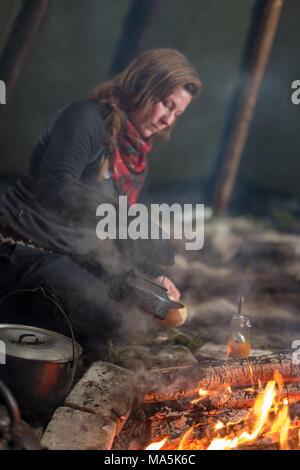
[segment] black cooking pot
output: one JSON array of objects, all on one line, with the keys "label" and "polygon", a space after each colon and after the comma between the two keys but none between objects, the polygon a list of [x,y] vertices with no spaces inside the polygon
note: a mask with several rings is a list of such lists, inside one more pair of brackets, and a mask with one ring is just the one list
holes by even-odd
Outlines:
[{"label": "black cooking pot", "polygon": [[0,377],[10,389],[16,398],[23,416],[48,415],[63,402],[72,385],[78,359],[82,352],[81,346],[75,342],[72,328],[66,314],[55,300],[44,292],[42,288],[32,290],[24,289],[12,292],[0,300],[1,302],[11,295],[23,292],[34,292],[40,290],[46,298],[53,302],[64,315],[70,328],[72,339],[58,333],[35,327],[22,325],[0,324],[0,339],[5,346],[5,363],[0,365]]}]

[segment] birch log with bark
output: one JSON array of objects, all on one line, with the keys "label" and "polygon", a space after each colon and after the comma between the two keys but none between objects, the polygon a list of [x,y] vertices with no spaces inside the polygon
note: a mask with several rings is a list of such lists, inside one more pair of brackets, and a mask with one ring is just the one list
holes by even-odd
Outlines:
[{"label": "birch log with bark", "polygon": [[[252,408],[256,399],[261,392],[258,388],[249,388],[245,389],[239,389],[231,392],[225,391],[217,393],[198,402],[206,409],[220,409],[229,408],[234,409],[247,408]],[[276,395],[276,399],[281,401],[286,398],[291,403],[295,403],[300,402],[300,382],[293,384],[286,384],[281,388]]]},{"label": "birch log with bark", "polygon": [[244,387],[250,385],[257,385],[259,381],[263,384],[273,379],[276,370],[282,377],[284,383],[300,382],[300,365],[294,359],[295,350],[289,350],[258,357],[252,357],[240,359],[229,359],[224,361],[212,362],[204,365],[198,364],[185,369],[174,370],[162,373],[149,373],[143,376],[143,380],[138,383],[143,383],[144,403],[152,403],[173,400],[183,396],[195,396],[200,388],[206,390],[222,390],[229,386],[233,388]]}]

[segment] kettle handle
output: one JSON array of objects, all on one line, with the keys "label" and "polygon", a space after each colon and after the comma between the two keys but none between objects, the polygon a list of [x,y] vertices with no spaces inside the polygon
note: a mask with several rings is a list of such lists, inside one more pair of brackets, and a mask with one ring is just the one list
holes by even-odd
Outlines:
[{"label": "kettle handle", "polygon": [[32,289],[27,288],[20,289],[10,292],[2,297],[0,300],[0,304],[7,299],[7,298],[16,294],[23,293],[34,293],[38,291],[42,292],[45,298],[49,300],[58,308],[65,318],[67,322],[70,329],[72,341],[72,353],[73,357],[71,363],[71,368],[73,368],[75,363],[75,340],[73,330],[70,322],[66,314],[55,298],[52,297],[54,296],[47,295],[44,290],[40,285],[39,287]]}]

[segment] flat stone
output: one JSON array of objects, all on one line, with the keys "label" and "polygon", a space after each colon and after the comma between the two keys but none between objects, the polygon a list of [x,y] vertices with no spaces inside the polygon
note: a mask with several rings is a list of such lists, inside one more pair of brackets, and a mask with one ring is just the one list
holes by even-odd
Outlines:
[{"label": "flat stone", "polygon": [[82,378],[75,386],[65,400],[65,405],[70,407],[97,414],[102,416],[117,423],[117,433],[121,430],[125,421],[131,410],[132,403],[134,398],[134,375],[132,371],[128,370],[107,362],[98,361],[94,362]]},{"label": "flat stone", "polygon": [[[207,342],[202,346],[194,353],[198,360],[198,361],[207,359],[216,360],[226,360],[227,344],[216,344],[211,342]],[[250,356],[260,356],[268,354],[272,354],[272,351],[256,349],[251,349]]]},{"label": "flat stone", "polygon": [[43,435],[41,442],[43,446],[50,450],[110,450],[112,446],[116,433],[117,426],[115,422],[107,419],[102,416],[73,409],[64,407],[60,407],[55,412]]},{"label": "flat stone", "polygon": [[137,346],[132,346],[129,351],[125,362],[126,366],[133,369],[143,369],[147,370],[155,368],[166,368],[181,365],[190,365],[197,362],[196,359],[188,348],[182,345],[158,344],[151,347],[139,345]]}]

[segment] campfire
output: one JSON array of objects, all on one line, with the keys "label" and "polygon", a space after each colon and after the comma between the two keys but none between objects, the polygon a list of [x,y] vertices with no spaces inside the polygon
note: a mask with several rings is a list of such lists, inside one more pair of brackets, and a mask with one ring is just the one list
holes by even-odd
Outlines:
[{"label": "campfire", "polygon": [[[292,449],[300,449],[300,419],[292,420],[290,416],[290,409],[294,398],[289,396],[291,392],[300,398],[300,385],[288,388],[283,386],[282,378],[279,374],[275,374],[274,380],[268,382],[265,388],[260,387],[258,391],[253,387],[233,392],[229,385],[224,392],[199,390],[200,399],[191,400],[191,408],[181,413],[162,411],[152,418],[152,431],[155,435],[158,429],[163,429],[167,427],[160,423],[160,419],[166,422],[171,432],[158,441],[147,446],[145,450],[169,450],[173,449],[182,450],[226,450],[238,448],[267,448],[287,450]],[[243,396],[245,403],[256,395],[256,399],[252,408],[241,414],[236,412],[236,420],[231,421],[234,416],[233,412],[218,409],[206,411],[204,401],[209,401],[220,407],[223,400],[232,405],[242,405]],[[193,419],[193,424],[180,438],[176,437],[176,431],[172,434],[172,423],[177,431],[188,423],[188,418]]]},{"label": "campfire", "polygon": [[[144,421],[142,428],[147,441],[143,448],[147,450],[222,450],[243,449],[252,450],[256,449],[269,450],[300,450],[300,365],[293,363],[292,351],[243,359],[232,359],[180,369],[149,373],[144,382],[152,390],[144,394],[144,402],[142,406]],[[141,432],[141,420],[139,426],[130,424],[130,428]],[[197,383],[202,386],[194,388]],[[205,389],[201,384],[207,384]]]}]

